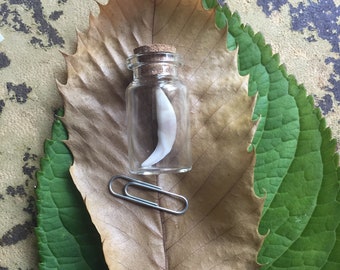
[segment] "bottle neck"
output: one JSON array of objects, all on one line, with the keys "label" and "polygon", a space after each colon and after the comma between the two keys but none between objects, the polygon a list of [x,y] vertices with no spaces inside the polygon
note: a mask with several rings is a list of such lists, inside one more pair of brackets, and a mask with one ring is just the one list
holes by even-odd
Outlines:
[{"label": "bottle neck", "polygon": [[137,79],[139,80],[143,78],[147,78],[152,79],[150,78],[171,77],[178,77],[178,68],[181,64],[180,58],[178,54],[166,52],[153,52],[151,53],[147,53],[137,54],[132,56],[127,59],[127,65],[129,69],[133,71],[133,79]]},{"label": "bottle neck", "polygon": [[154,63],[150,64],[144,64],[133,68],[133,80],[145,78],[150,78],[169,77],[169,76],[173,77],[177,77],[178,75],[177,67],[176,65],[165,63],[167,64],[161,63]]}]

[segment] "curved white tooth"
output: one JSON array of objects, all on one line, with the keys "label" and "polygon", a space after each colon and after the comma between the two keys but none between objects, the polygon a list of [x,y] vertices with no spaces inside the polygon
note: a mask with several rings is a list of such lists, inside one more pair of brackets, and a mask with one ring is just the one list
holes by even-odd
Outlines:
[{"label": "curved white tooth", "polygon": [[176,115],[173,107],[168,98],[162,90],[162,89],[158,88],[155,93],[156,97],[156,105],[157,119],[158,129],[157,134],[158,138],[158,142],[156,147],[152,154],[142,163],[142,167],[148,167],[154,165],[160,161],[170,152],[175,141],[177,125],[176,120]]}]

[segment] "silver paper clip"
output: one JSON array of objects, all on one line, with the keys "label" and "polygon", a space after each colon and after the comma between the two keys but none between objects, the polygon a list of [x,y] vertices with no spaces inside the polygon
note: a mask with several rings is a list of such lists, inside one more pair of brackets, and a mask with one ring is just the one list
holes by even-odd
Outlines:
[{"label": "silver paper clip", "polygon": [[[183,196],[172,192],[164,191],[161,187],[144,182],[127,176],[121,175],[115,175],[110,179],[109,184],[109,189],[112,195],[125,200],[133,202],[162,211],[177,215],[183,214],[187,211],[188,207],[188,200]],[[174,210],[167,208],[163,207],[156,203],[130,194],[128,188],[132,186],[139,187],[145,189],[161,193],[174,198],[182,202],[184,206],[181,210]],[[112,187],[113,183],[118,179],[122,179],[128,182],[128,183],[124,185],[122,194],[115,192]]]}]

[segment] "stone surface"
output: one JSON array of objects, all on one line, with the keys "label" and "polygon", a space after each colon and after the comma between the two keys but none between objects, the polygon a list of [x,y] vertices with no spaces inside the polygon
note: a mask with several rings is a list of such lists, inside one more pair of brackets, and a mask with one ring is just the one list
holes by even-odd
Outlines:
[{"label": "stone surface", "polygon": [[[63,105],[57,90],[55,80],[65,81],[66,70],[64,60],[60,52],[73,53],[76,48],[76,28],[82,31],[87,30],[89,13],[97,14],[98,9],[94,0],[0,0],[0,32],[4,39],[0,44],[0,226],[0,269],[38,269],[37,245],[34,233],[35,219],[35,195],[34,188],[36,184],[35,173],[39,167],[39,160],[43,154],[43,141],[50,136],[50,132],[55,110]],[[314,96],[316,103],[321,109],[333,131],[333,135],[340,141],[340,52],[339,48],[340,30],[340,0],[316,1],[279,0],[281,1],[247,0],[240,1],[232,0],[227,2],[231,9],[239,12],[243,22],[251,24],[255,32],[261,31],[272,46],[274,51],[280,53],[282,63],[286,64],[289,73],[295,75],[300,83],[304,84],[309,94]]]}]

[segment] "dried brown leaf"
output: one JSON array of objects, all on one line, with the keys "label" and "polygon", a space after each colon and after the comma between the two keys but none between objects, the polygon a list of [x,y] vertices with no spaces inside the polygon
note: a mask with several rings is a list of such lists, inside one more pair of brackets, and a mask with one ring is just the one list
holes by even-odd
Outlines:
[{"label": "dried brown leaf", "polygon": [[[106,6],[100,5],[99,17],[91,17],[88,33],[78,33],[78,47],[75,55],[65,55],[68,71],[67,85],[58,84],[65,101],[65,122],[69,135],[68,145],[74,156],[74,163],[71,169],[72,178],[84,199],[91,217],[101,236],[107,264],[113,269],[257,269],[256,256],[263,239],[257,231],[263,202],[253,194],[253,175],[254,153],[248,153],[247,148],[253,135],[254,127],[251,117],[254,99],[247,96],[247,78],[239,76],[237,66],[237,53],[226,51],[226,33],[214,28],[214,13],[203,9],[198,0],[169,1],[111,0]],[[184,57],[185,65],[182,71],[183,79],[189,87],[191,104],[191,120],[194,169],[188,173],[144,177],[143,180],[162,186],[166,190],[182,194],[189,199],[190,207],[184,216],[175,216],[140,206],[112,197],[108,190],[108,182],[111,176],[117,174],[127,174],[127,147],[125,113],[125,89],[132,77],[125,65],[125,61],[135,47],[153,42],[173,44]],[[174,202],[152,194],[154,200],[167,207],[174,207]]]}]

